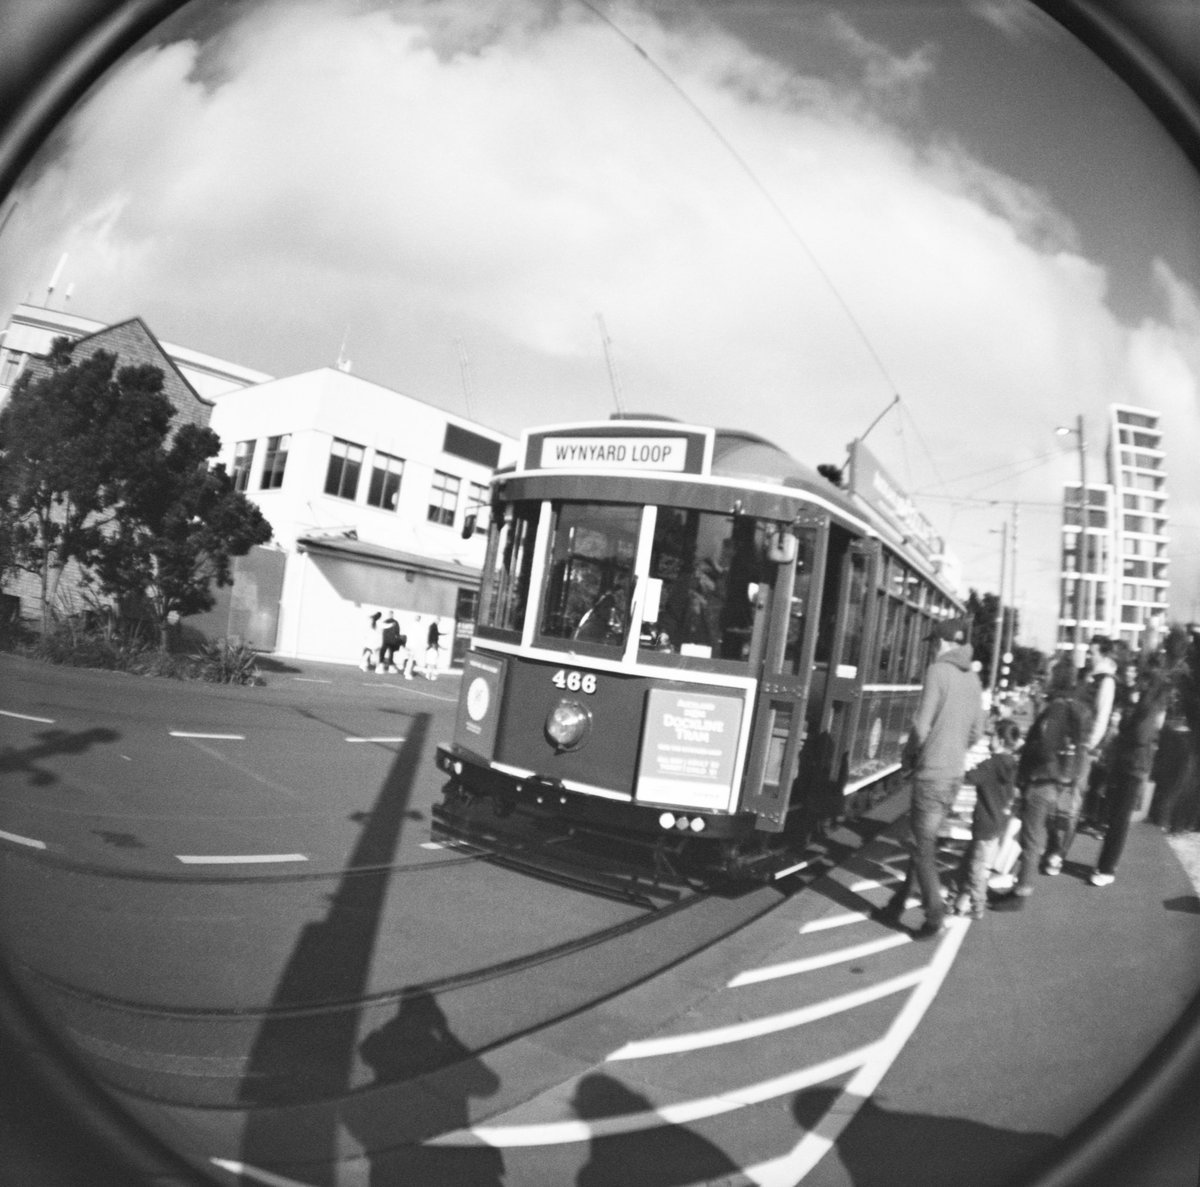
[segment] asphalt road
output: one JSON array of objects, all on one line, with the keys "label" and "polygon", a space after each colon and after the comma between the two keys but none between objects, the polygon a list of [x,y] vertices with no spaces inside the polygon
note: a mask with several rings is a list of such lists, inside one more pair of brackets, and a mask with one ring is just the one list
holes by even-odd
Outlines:
[{"label": "asphalt road", "polygon": [[[430,809],[439,789],[432,747],[450,734],[457,682],[409,683],[335,667],[273,672],[268,688],[222,689],[48,668],[0,656],[0,935],[10,978],[0,1024],[27,1002],[36,1012],[0,1033],[0,1178],[32,1187],[185,1182],[196,1165],[221,1184],[465,1184],[796,1183],[841,1187],[997,1183],[1050,1155],[1129,1072],[1188,1000],[1200,978],[1195,895],[1160,834],[1143,830],[1130,839],[1129,876],[1108,894],[1087,890],[1076,869],[1041,886],[1027,918],[994,917],[924,946],[870,918],[896,876],[898,802],[880,809],[870,827],[846,830],[837,864],[800,895],[769,890],[712,900],[657,924],[642,908],[551,885],[429,844]],[[79,1081],[62,1082],[68,1105],[40,1091],[33,1066],[58,1076],[52,1050],[64,1047],[108,1087],[106,1096],[81,1098]],[[70,1120],[84,1111],[142,1161],[136,1178]],[[131,1147],[113,1100],[146,1126]],[[175,1165],[154,1140],[188,1153]],[[572,947],[603,931],[602,948]]]}]

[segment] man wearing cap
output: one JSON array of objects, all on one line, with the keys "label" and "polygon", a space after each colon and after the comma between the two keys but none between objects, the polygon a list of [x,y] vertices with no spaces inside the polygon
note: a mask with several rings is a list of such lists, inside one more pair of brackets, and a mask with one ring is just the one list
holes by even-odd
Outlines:
[{"label": "man wearing cap", "polygon": [[937,623],[928,638],[937,641],[938,651],[927,672],[906,748],[906,757],[912,771],[912,803],[909,815],[914,847],[905,881],[881,912],[888,921],[899,921],[915,876],[921,892],[925,920],[916,937],[927,938],[937,935],[944,926],[946,907],[942,897],[937,854],[937,836],[963,783],[968,749],[983,735],[982,686],[972,666],[973,650],[967,640],[970,625],[964,619],[952,619]]}]

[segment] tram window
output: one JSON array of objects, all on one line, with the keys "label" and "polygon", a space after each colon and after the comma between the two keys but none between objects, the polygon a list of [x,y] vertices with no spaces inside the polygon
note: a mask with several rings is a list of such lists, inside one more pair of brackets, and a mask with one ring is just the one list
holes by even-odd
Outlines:
[{"label": "tram window", "polygon": [[574,640],[622,647],[628,630],[629,605],[641,518],[641,507],[609,504],[563,503],[555,507],[547,570],[547,581],[540,632],[543,637]]},{"label": "tram window", "polygon": [[850,563],[847,612],[839,660],[839,665],[857,669],[860,663],[867,606],[866,579],[867,557],[859,552],[850,557]]},{"label": "tram window", "polygon": [[540,502],[516,503],[508,508],[497,527],[498,538],[495,550],[495,567],[489,576],[489,588],[485,589],[481,625],[504,631],[521,632],[528,598]]},{"label": "tram window", "polygon": [[799,672],[808,607],[810,602],[816,544],[816,532],[810,528],[797,533],[798,544],[796,568],[785,649],[785,669],[795,673]]},{"label": "tram window", "polygon": [[760,611],[771,570],[766,555],[768,535],[779,525],[768,521],[662,506],[657,511],[648,575],[659,590],[656,618],[641,624],[642,651],[738,661],[750,660],[755,616]]},{"label": "tram window", "polygon": [[886,683],[901,672],[902,641],[900,631],[902,603],[886,594],[880,594],[883,603],[881,618],[879,657],[877,678]]}]

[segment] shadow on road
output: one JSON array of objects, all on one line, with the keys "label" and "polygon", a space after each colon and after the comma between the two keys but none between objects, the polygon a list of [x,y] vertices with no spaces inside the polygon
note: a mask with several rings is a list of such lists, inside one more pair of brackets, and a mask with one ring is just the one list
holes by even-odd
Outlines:
[{"label": "shadow on road", "polygon": [[58,729],[43,731],[37,734],[38,744],[20,749],[6,747],[0,751],[0,775],[28,772],[32,786],[50,786],[60,781],[54,773],[37,765],[40,760],[61,756],[81,754],[94,745],[113,743],[121,737],[120,733],[109,728],[98,727],[74,732]]},{"label": "shadow on road", "polygon": [[305,1163],[304,1181],[316,1185],[335,1181],[332,1166],[338,1157],[338,1109],[334,1106],[350,1089],[357,1056],[361,1000],[367,988],[390,878],[388,868],[397,851],[430,726],[428,714],[413,715],[406,740],[387,776],[329,904],[325,918],[304,928],[277,984],[265,1020],[253,1044],[238,1096],[247,1113],[242,1153],[246,1165],[261,1168],[284,1161]]},{"label": "shadow on road", "polygon": [[[1061,1139],[1047,1133],[1013,1131],[960,1118],[890,1111],[871,1098],[863,1103],[851,1122],[835,1140],[836,1154],[854,1187],[890,1187],[894,1184],[911,1183],[929,1187],[986,1187],[1017,1182],[1030,1168],[1062,1146]],[[793,1114],[802,1130],[813,1130],[843,1096],[837,1088],[816,1088],[800,1092],[793,1101]]]}]

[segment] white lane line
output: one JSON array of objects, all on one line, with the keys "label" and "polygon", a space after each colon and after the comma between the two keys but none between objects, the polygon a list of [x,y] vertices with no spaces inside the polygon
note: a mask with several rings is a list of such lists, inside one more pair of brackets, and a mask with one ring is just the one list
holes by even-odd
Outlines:
[{"label": "white lane line", "polygon": [[796,1187],[829,1151],[860,1108],[870,1097],[913,1033],[938,992],[956,957],[969,925],[966,919],[951,920],[946,938],[941,941],[923,979],[896,1016],[884,1038],[880,1040],[818,1124],[807,1133],[788,1154],[744,1169],[743,1174],[759,1187]]},{"label": "white lane line", "polygon": [[865,988],[788,1012],[707,1030],[628,1043],[607,1057],[608,1062],[681,1054],[720,1045],[748,1040],[794,1028],[847,1011],[913,987],[927,974],[923,967]]},{"label": "white lane line", "polygon": [[291,677],[296,682],[303,682],[319,684],[330,684],[334,682],[328,679],[319,678],[297,677]]},{"label": "white lane line", "polygon": [[454,1131],[429,1140],[427,1146],[488,1146],[499,1148],[542,1146],[584,1142],[599,1138],[642,1131],[668,1125],[683,1125],[781,1097],[859,1069],[873,1056],[877,1044],[871,1044],[811,1067],[713,1096],[642,1111],[588,1121],[573,1120],[511,1125],[482,1125]]},{"label": "white lane line", "polygon": [[305,862],[309,860],[306,855],[297,853],[280,853],[282,854],[232,855],[176,855],[177,860],[185,864],[244,864]]},{"label": "white lane line", "polygon": [[3,831],[0,831],[0,839],[6,840],[13,843],[41,850],[47,849],[47,844],[42,841]]},{"label": "white lane line", "polygon": [[56,719],[52,719],[9,711],[0,710],[0,716],[42,724],[54,724]]},{"label": "white lane line", "polygon": [[245,1179],[251,1179],[270,1187],[312,1187],[309,1184],[253,1167],[239,1161],[222,1159],[213,1157],[209,1160],[214,1166]]},{"label": "white lane line", "polygon": [[807,935],[822,931],[855,924],[865,921],[870,918],[870,913],[859,911],[829,916],[809,922],[799,929],[799,935]]},{"label": "white lane line", "polygon": [[232,733],[198,732],[175,730],[170,730],[168,736],[185,739],[212,740],[245,740],[245,735]]},{"label": "white lane line", "polygon": [[402,743],[406,741],[406,737],[402,736],[347,736],[344,740],[348,743]]},{"label": "white lane line", "polygon": [[904,933],[893,933],[879,939],[807,958],[751,970],[739,974],[728,983],[728,988],[736,988],[769,980],[798,975],[837,964],[866,957],[912,941],[911,935]]}]

